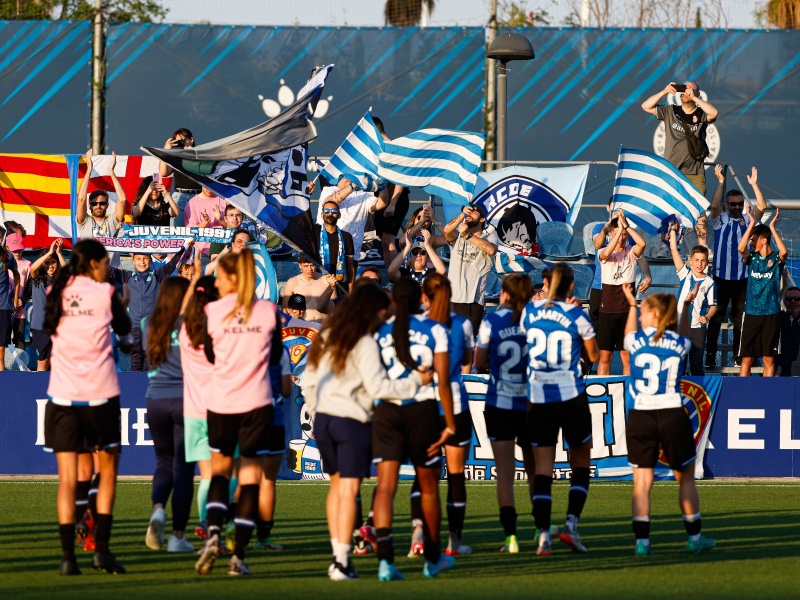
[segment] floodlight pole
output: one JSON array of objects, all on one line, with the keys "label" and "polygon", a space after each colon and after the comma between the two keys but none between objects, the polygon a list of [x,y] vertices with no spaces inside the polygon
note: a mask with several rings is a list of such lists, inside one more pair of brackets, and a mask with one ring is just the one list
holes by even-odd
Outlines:
[{"label": "floodlight pole", "polygon": [[[496,125],[497,145],[497,149],[496,153],[498,161],[504,161],[507,155],[507,67],[506,62],[498,61],[497,90],[497,121]],[[494,168],[503,169],[506,165],[501,162]]]},{"label": "floodlight pole", "polygon": [[93,27],[92,91],[91,116],[91,145],[94,154],[103,154],[105,150],[104,132],[105,128],[104,115],[105,87],[105,45],[102,8],[102,0],[95,0],[95,13]]}]

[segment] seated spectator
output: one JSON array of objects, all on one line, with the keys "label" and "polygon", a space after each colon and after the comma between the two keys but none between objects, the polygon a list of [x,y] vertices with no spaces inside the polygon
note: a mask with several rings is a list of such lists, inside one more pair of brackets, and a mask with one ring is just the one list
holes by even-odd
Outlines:
[{"label": "seated spectator", "polygon": [[[623,349],[624,332],[630,306],[622,288],[622,283],[635,283],[636,265],[637,261],[644,251],[646,242],[637,231],[629,226],[623,211],[617,210],[608,225],[610,241],[599,253],[602,287],[597,332],[598,343],[600,348],[600,358],[597,375],[609,375],[614,351],[620,351],[624,375],[630,375],[629,353]],[[630,247],[626,241],[630,234],[636,244]]]},{"label": "seated spectator", "polygon": [[126,286],[129,296],[128,310],[132,324],[133,347],[130,353],[131,371],[143,371],[145,366],[145,354],[142,344],[141,322],[152,313],[161,283],[173,274],[185,251],[195,243],[191,239],[185,247],[178,251],[165,265],[153,270],[151,255],[147,254],[133,254],[134,272],[112,267],[110,271],[110,277],[113,283]]},{"label": "seated spectator", "polygon": [[322,322],[334,308],[332,301],[336,293],[336,281],[335,276],[329,274],[324,276],[318,272],[316,267],[309,257],[301,253],[298,257],[298,263],[301,273],[291,278],[286,282],[283,293],[283,309],[287,311],[289,299],[293,294],[301,294],[305,297],[306,305],[306,320]]},{"label": "seated spectator", "polygon": [[363,243],[366,223],[370,214],[385,208],[387,204],[385,200],[370,193],[357,188],[353,182],[343,177],[336,186],[331,186],[321,189],[317,221],[318,225],[324,225],[323,216],[323,208],[330,201],[335,202],[339,207],[341,213],[337,226],[343,231],[350,233],[353,239],[354,255],[354,264],[357,265]]},{"label": "seated spectator", "polygon": [[[669,232],[671,253],[678,277],[681,283],[677,306],[679,322],[682,310],[688,306],[691,311],[689,321],[690,327],[688,336],[692,344],[689,354],[689,363],[691,375],[700,376],[705,374],[704,365],[704,358],[707,328],[708,323],[717,310],[716,301],[716,285],[712,277],[706,274],[708,263],[708,247],[697,245],[692,249],[689,262],[684,262],[678,249],[677,236],[677,227],[675,223]],[[693,301],[687,305],[683,300],[695,289]]]},{"label": "seated spectator", "polygon": [[45,309],[47,294],[59,270],[68,264],[61,253],[63,242],[60,238],[51,243],[50,249],[44,250],[31,266],[30,275],[32,283],[32,306],[30,327],[31,341],[37,355],[37,371],[50,371],[50,356],[52,345],[50,336],[44,329]]},{"label": "seated spectator", "polygon": [[132,206],[131,215],[138,225],[169,226],[172,218],[176,217],[179,213],[178,207],[169,192],[161,182],[154,182],[151,175],[142,180],[137,193],[137,202]]},{"label": "seated spectator", "polygon": [[396,256],[388,270],[389,279],[393,282],[397,281],[403,276],[410,276],[421,285],[427,275],[434,272],[445,275],[447,270],[443,262],[431,245],[431,233],[423,228],[420,234],[424,242],[410,242],[406,233],[406,243],[402,252]]},{"label": "seated spectator", "polygon": [[[185,227],[201,227],[224,228],[225,224],[219,219],[228,203],[219,197],[210,189],[203,187],[200,193],[189,200],[184,210]],[[210,258],[210,242],[196,242],[196,251],[201,253],[204,263],[207,264]]]},{"label": "seated spectator", "polygon": [[315,237],[318,241],[317,254],[322,268],[329,273],[335,275],[337,282],[342,286],[340,291],[347,290],[349,291],[355,278],[355,253],[353,238],[350,233],[341,229],[338,225],[341,215],[341,210],[335,201],[329,200],[324,202],[322,207],[323,225],[315,224]]},{"label": "seated spectator", "polygon": [[[781,316],[780,301],[781,275],[789,252],[775,227],[780,215],[780,209],[776,209],[775,215],[768,225],[755,225],[755,219],[749,219],[749,224],[739,244],[739,250],[745,263],[748,267],[748,277],[739,351],[740,355],[740,376],[749,376],[754,358],[763,357],[763,377],[775,377],[775,358],[779,353]],[[745,214],[750,213],[750,205],[745,203]],[[772,250],[771,243],[773,239],[778,251]]]},{"label": "seated spectator", "polygon": [[779,359],[781,369],[780,376],[785,377],[800,376],[800,361],[798,356],[800,349],[800,288],[792,286],[787,289],[783,301],[786,308],[781,314],[780,354]]},{"label": "seated spectator", "polygon": [[[92,150],[90,148],[86,153],[87,169],[77,194],[76,220],[79,239],[87,239],[99,237],[115,237],[124,220],[127,198],[124,190],[114,171],[116,163],[116,156],[113,152],[110,170],[110,177],[117,196],[114,215],[110,216],[106,214],[109,203],[109,197],[107,192],[102,190],[95,190],[88,195],[88,208],[87,204],[87,195],[93,168]],[[87,208],[90,209],[87,215]]]},{"label": "seated spectator", "polygon": [[[6,248],[13,256],[17,264],[17,268],[19,279],[19,290],[18,297],[15,303],[15,311],[12,318],[12,340],[16,348],[25,350],[25,328],[26,316],[24,296],[27,288],[31,267],[31,263],[26,259],[22,255],[24,248],[23,237],[18,233],[12,233],[6,237]],[[16,286],[17,282],[15,277],[11,285]],[[6,225],[8,228],[8,221]]]},{"label": "seated spectator", "polygon": [[[448,245],[447,241],[443,235],[433,235],[432,225],[434,225],[441,230],[442,226],[434,217],[432,208],[430,204],[426,204],[413,211],[406,225],[405,231],[409,240],[416,241],[422,241],[420,232],[424,229],[428,231],[432,234],[431,245],[435,248],[444,247]],[[402,237],[399,241],[399,247],[401,250],[405,247],[406,241],[406,237]]]},{"label": "seated spectator", "polygon": [[[242,228],[243,220],[243,212],[231,204],[227,204],[222,215],[219,214],[219,209],[215,206],[211,208],[214,212],[215,219],[223,221],[226,228],[236,230]],[[210,260],[213,261],[218,257],[227,244],[220,242],[212,242],[209,249]],[[251,233],[248,241],[252,241],[252,235]]]}]

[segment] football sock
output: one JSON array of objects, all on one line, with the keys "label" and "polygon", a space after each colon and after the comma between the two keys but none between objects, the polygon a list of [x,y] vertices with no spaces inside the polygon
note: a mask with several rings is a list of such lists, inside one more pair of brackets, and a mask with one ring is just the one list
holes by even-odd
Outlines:
[{"label": "football sock", "polygon": [[637,541],[642,540],[649,540],[650,530],[650,520],[649,516],[641,516],[637,517],[633,517],[632,525],[634,534]]},{"label": "football sock", "polygon": [[345,568],[349,563],[349,555],[351,548],[350,544],[335,541],[333,542],[334,550],[334,557],[336,562]]},{"label": "football sock", "polygon": [[577,468],[573,470],[572,475],[568,501],[567,519],[566,523],[567,527],[570,531],[575,531],[577,527],[577,521],[581,514],[588,495],[590,472],[588,468]]},{"label": "football sock", "polygon": [[83,519],[85,512],[88,507],[89,492],[91,485],[91,481],[78,481],[76,487],[75,512],[74,520],[77,522]]},{"label": "football sock", "polygon": [[271,534],[271,531],[274,525],[274,520],[266,521],[258,519],[257,524],[257,537],[260,539],[269,538]]},{"label": "football sock", "polygon": [[505,536],[516,535],[517,517],[517,513],[514,506],[504,506],[500,508],[500,521],[502,525]]},{"label": "football sock", "polygon": [[454,474],[449,472],[447,476],[448,484],[448,489],[446,506],[448,519],[449,532],[456,535],[459,540],[461,540],[467,502],[467,494],[464,473]]},{"label": "football sock", "polygon": [[90,488],[88,494],[88,506],[94,516],[97,514],[96,500],[100,481],[100,475],[98,472],[94,477],[91,483]]},{"label": "football sock", "polygon": [[75,559],[74,543],[75,533],[75,526],[74,522],[69,524],[59,524],[59,533],[62,550],[62,560],[69,560],[74,561]]},{"label": "football sock", "polygon": [[395,559],[392,541],[392,532],[391,528],[378,528],[376,531],[377,542],[378,546],[377,553],[379,560],[386,560],[389,564],[394,564]]},{"label": "football sock", "polygon": [[695,541],[699,539],[701,528],[701,515],[699,512],[692,515],[683,515],[684,526],[688,535],[694,539]]},{"label": "football sock", "polygon": [[215,534],[219,535],[221,531],[228,506],[227,501],[229,497],[228,490],[229,483],[228,479],[223,476],[218,475],[211,478],[208,495],[208,499],[206,505],[209,537]]},{"label": "football sock", "polygon": [[253,530],[256,525],[256,520],[258,513],[259,484],[241,485],[236,515],[234,521],[236,525],[235,534],[235,545],[234,554],[240,559],[244,559],[245,555],[245,550],[251,538]]},{"label": "football sock", "polygon": [[112,514],[96,514],[96,531],[95,535],[96,539],[96,551],[101,554],[108,554],[112,522]]},{"label": "football sock", "polygon": [[533,508],[533,515],[537,529],[541,531],[549,531],[551,523],[551,519],[552,497],[551,493],[552,485],[552,476],[535,475],[534,480],[534,489],[532,498]]}]

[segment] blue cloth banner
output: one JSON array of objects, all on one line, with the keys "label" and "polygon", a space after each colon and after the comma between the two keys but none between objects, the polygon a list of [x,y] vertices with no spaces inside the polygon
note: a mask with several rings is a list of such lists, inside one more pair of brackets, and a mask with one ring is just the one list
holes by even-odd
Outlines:
[{"label": "blue cloth banner", "polygon": [[257,242],[251,242],[246,245],[253,253],[256,271],[256,296],[261,299],[269,300],[273,302],[277,303],[279,296],[279,291],[276,271],[273,264],[267,248],[264,244]]}]

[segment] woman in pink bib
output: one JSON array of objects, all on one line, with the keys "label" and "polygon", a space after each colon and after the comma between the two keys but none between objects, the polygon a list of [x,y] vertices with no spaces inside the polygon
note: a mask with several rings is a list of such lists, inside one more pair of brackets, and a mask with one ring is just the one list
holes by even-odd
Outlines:
[{"label": "woman in pink bib", "polygon": [[255,298],[255,265],[252,251],[245,249],[239,254],[227,254],[219,260],[215,285],[220,294],[220,300],[205,305],[206,323],[204,349],[209,361],[214,364],[207,404],[208,435],[211,452],[212,478],[207,501],[208,537],[195,567],[199,575],[209,573],[219,552],[219,540],[224,518],[228,508],[228,492],[235,449],[239,447],[240,461],[238,476],[240,491],[235,520],[236,527],[234,552],[228,571],[229,575],[251,575],[243,558],[258,516],[258,499],[263,457],[269,452],[269,436],[273,421],[272,393],[267,364],[280,364],[282,344],[280,320],[275,303]]}]

